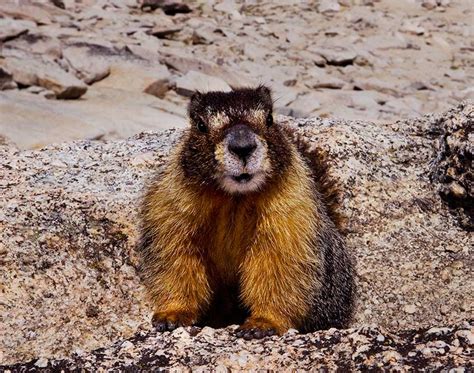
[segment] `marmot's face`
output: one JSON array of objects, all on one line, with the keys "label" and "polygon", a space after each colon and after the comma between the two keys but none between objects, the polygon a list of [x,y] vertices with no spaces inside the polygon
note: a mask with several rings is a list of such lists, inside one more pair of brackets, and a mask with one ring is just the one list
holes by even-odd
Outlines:
[{"label": "marmot's face", "polygon": [[211,92],[204,94],[195,94],[191,100],[189,107],[189,115],[192,127],[182,155],[182,163],[187,176],[192,178],[200,184],[205,185],[212,184],[225,191],[232,194],[243,194],[261,190],[283,167],[288,154],[287,143],[279,128],[273,123],[272,108],[272,101],[269,89],[263,86],[255,89],[239,89],[228,92]]}]

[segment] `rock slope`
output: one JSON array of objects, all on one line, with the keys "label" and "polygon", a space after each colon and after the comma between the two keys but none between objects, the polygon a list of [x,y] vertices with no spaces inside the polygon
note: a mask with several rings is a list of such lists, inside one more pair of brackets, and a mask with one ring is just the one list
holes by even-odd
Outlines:
[{"label": "rock slope", "polygon": [[[156,343],[167,350],[163,363],[183,366],[227,363],[225,354],[218,358],[204,357],[199,350],[184,356],[182,350],[193,347],[184,330],[163,338],[150,331],[149,312],[136,271],[137,260],[134,250],[137,234],[137,204],[143,185],[164,163],[166,156],[181,134],[181,130],[171,130],[161,133],[143,133],[127,140],[107,141],[82,141],[46,147],[36,151],[19,149],[0,141],[0,364],[12,364],[30,361],[41,365],[46,360],[78,354],[75,359],[56,364],[84,364],[88,361],[104,366],[110,363],[97,357],[130,348],[133,356],[124,355],[121,363],[146,361],[159,363],[159,354],[146,353],[148,346]],[[354,348],[367,349],[375,364],[385,359],[409,362],[421,342],[422,347],[440,349],[423,357],[436,364],[437,356],[452,365],[465,364],[467,347],[472,345],[472,326],[462,323],[473,316],[474,273],[472,254],[472,234],[443,200],[438,191],[444,182],[430,176],[446,158],[442,141],[461,130],[465,133],[450,153],[450,157],[472,157],[472,136],[474,105],[466,102],[443,114],[379,125],[370,122],[278,117],[280,124],[292,126],[313,144],[328,150],[333,164],[333,171],[344,187],[343,212],[348,219],[346,231],[348,243],[358,260],[359,303],[354,327],[376,324],[376,328],[318,333],[307,336],[290,336],[268,340],[262,346],[275,346],[273,352],[259,345],[236,342],[224,331],[206,330],[198,343],[207,344],[206,352],[227,344],[229,353],[251,363],[286,346],[289,355],[269,357],[279,367],[291,367],[290,360],[304,368],[312,362],[335,361],[334,351],[318,352],[318,343],[328,346],[332,343],[347,352]],[[430,345],[425,330],[417,338],[414,331],[438,326],[449,326],[447,347],[441,343]],[[459,179],[465,182],[465,195],[472,199],[472,173]],[[380,332],[390,342],[385,348],[370,345]],[[87,355],[87,351],[105,347],[122,338],[130,338],[136,335],[131,339]],[[367,338],[358,348],[350,339]],[[469,342],[463,342],[457,334],[461,329]],[[236,361],[229,364],[235,367],[248,365]],[[465,218],[473,220],[467,207]],[[257,355],[248,356],[248,347]],[[464,149],[457,156],[455,149]]]},{"label": "rock slope", "polygon": [[313,116],[385,121],[442,111],[462,100],[474,98],[473,37],[473,8],[470,0],[340,0],[257,2],[220,1],[100,0],[2,0],[0,7],[0,134],[8,137],[21,148],[38,148],[47,144],[78,139],[103,139],[126,138],[142,131],[185,126],[185,98],[192,90],[225,89],[230,86],[266,83],[275,91],[277,112],[295,117]]}]

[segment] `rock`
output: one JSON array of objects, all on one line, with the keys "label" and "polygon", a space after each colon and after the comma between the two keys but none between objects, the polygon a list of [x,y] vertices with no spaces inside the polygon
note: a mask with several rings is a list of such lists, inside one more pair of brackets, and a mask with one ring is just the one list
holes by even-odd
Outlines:
[{"label": "rock", "polygon": [[76,99],[80,97],[87,91],[87,87],[79,80],[72,75],[61,71],[62,70],[58,70],[53,72],[46,71],[38,75],[38,85],[39,85],[49,90],[53,91],[58,99]]},{"label": "rock", "polygon": [[53,100],[58,98],[55,92],[54,91],[46,89],[40,92],[39,91],[39,96],[44,97],[46,99]]},{"label": "rock", "polygon": [[151,86],[154,83],[159,80],[169,80],[170,76],[170,73],[167,67],[158,63],[153,65],[149,64],[140,64],[120,61],[112,63],[110,67],[110,75],[105,79],[95,84],[96,86],[100,87],[115,88],[132,92],[143,92]]},{"label": "rock", "polygon": [[35,366],[39,368],[46,368],[48,365],[48,359],[44,358],[40,358],[34,363],[34,367]]},{"label": "rock", "polygon": [[347,83],[343,80],[339,78],[330,75],[323,69],[311,69],[307,74],[311,77],[305,81],[305,85],[311,88],[317,89],[319,88],[340,89],[344,87]]},{"label": "rock", "polygon": [[[474,290],[474,273],[469,270],[472,259],[467,249],[452,255],[444,249],[469,245],[471,233],[458,228],[427,176],[434,158],[435,143],[444,128],[464,128],[470,123],[473,104],[465,104],[443,114],[381,125],[366,121],[351,121],[314,118],[297,120],[276,116],[277,123],[294,127],[312,146],[318,145],[328,152],[333,172],[344,190],[341,213],[348,218],[346,242],[358,260],[359,304],[353,326],[358,329],[324,331],[307,335],[289,334],[260,341],[246,342],[230,336],[232,329],[206,329],[202,336],[168,333],[160,334],[150,331],[150,307],[145,301],[136,268],[137,257],[134,251],[138,234],[137,204],[144,184],[160,169],[182,132],[177,130],[137,135],[127,140],[102,141],[88,140],[49,146],[39,150],[19,150],[8,145],[0,147],[0,227],[0,248],[2,267],[0,272],[2,335],[0,349],[3,365],[48,359],[48,366],[68,370],[74,364],[91,364],[88,369],[119,367],[126,361],[147,370],[156,364],[180,367],[215,366],[220,364],[238,369],[279,368],[308,368],[324,362],[332,366],[345,361],[352,370],[364,370],[364,364],[382,367],[395,362],[388,349],[401,354],[403,364],[419,363],[418,344],[433,342],[433,335],[424,333],[434,327],[450,327],[452,333],[435,338],[449,344],[459,331],[473,328],[461,322],[471,317],[470,308],[464,307]],[[114,96],[93,84],[84,100],[51,102],[24,92],[0,91],[1,130],[34,130],[38,142],[51,135],[53,129],[64,134],[63,122],[74,122],[78,132],[82,127],[96,125],[104,133],[112,129],[134,133],[140,125],[149,130],[170,122],[150,106],[161,101],[149,95],[110,89]],[[424,360],[424,364],[444,364],[445,360],[462,367],[466,364],[470,353],[460,341],[461,350],[449,349],[443,357],[432,351],[435,360]],[[451,281],[446,283],[440,274],[443,268],[452,268]],[[130,115],[126,105],[139,109],[139,115]],[[404,306],[416,306],[416,313],[406,313]],[[392,324],[393,320],[404,321],[403,330]],[[21,126],[14,122],[20,112],[24,121]],[[439,307],[443,304],[450,308],[444,316]],[[362,326],[374,323],[385,329]],[[79,356],[71,354],[79,350],[85,351]]]},{"label": "rock", "polygon": [[159,24],[161,25],[156,26],[151,29],[147,31],[147,34],[155,36],[161,39],[165,39],[172,35],[181,31],[183,29],[180,27],[178,27],[173,24],[168,26]]},{"label": "rock", "polygon": [[318,8],[318,12],[326,15],[330,15],[334,13],[339,12],[341,7],[337,0],[320,0]]},{"label": "rock", "polygon": [[89,84],[102,80],[110,74],[110,63],[103,58],[94,56],[90,54],[87,48],[73,47],[63,48],[63,57],[73,70],[77,78]]},{"label": "rock", "polygon": [[427,336],[428,335],[445,336],[452,332],[452,329],[447,327],[433,327],[426,331]]},{"label": "rock", "polygon": [[310,92],[304,95],[299,96],[288,106],[291,110],[289,115],[296,118],[308,117],[317,110],[321,107],[321,105],[316,94]]},{"label": "rock", "polygon": [[438,136],[437,147],[437,156],[432,165],[430,175],[431,179],[436,185],[437,189],[445,202],[446,202],[462,227],[470,231],[474,231],[474,179],[472,167],[472,162],[474,151],[474,116],[469,105],[465,105],[462,112],[465,118],[454,118],[448,121],[441,122],[433,126],[432,131],[433,136]]},{"label": "rock", "polygon": [[347,47],[332,46],[328,47],[311,47],[310,51],[317,53],[325,59],[328,65],[343,66],[351,65],[357,56],[356,52],[350,48]]},{"label": "rock", "polygon": [[193,30],[192,39],[192,44],[195,45],[203,44],[208,45],[213,43],[215,38],[214,27],[204,26],[205,27],[200,27],[196,28]]},{"label": "rock", "polygon": [[407,20],[402,23],[400,30],[402,32],[408,33],[416,35],[422,35],[426,32],[425,28],[421,26],[413,21]]},{"label": "rock", "polygon": [[28,21],[16,20],[8,18],[0,18],[0,42],[5,42],[13,39],[28,32],[32,29],[36,27],[35,23]]},{"label": "rock", "polygon": [[271,88],[273,93],[273,97],[275,101],[275,107],[280,108],[287,107],[291,103],[295,101],[298,96],[298,90],[291,87],[288,87],[282,84],[274,83],[271,86]]},{"label": "rock", "polygon": [[[465,330],[460,330],[455,333],[455,335],[466,343],[467,345],[472,346],[474,345],[474,335],[473,331],[468,329],[463,329]],[[469,327],[469,325],[466,325],[466,327]]]},{"label": "rock", "polygon": [[[194,370],[198,367],[203,370],[211,368],[217,372],[226,372],[237,370],[266,370],[279,371],[291,369],[298,370],[324,370],[330,367],[335,370],[354,371],[385,370],[417,370],[421,365],[425,369],[431,371],[443,366],[463,370],[470,366],[470,347],[474,340],[472,332],[463,328],[464,324],[456,326],[443,337],[445,341],[432,341],[424,328],[416,332],[407,331],[393,335],[373,326],[356,329],[340,330],[333,329],[302,335],[290,332],[281,337],[266,338],[258,341],[235,342],[235,337],[231,337],[232,329],[228,328],[211,334],[203,332],[191,336],[186,329],[180,328],[171,333],[160,333],[156,331],[138,332],[133,338],[118,341],[104,349],[78,354],[63,360],[50,360],[42,358],[35,362],[3,366],[13,371],[28,371],[34,366],[45,368],[52,371],[71,371],[92,370],[96,371],[125,370],[139,366],[141,370],[169,369],[173,371]],[[459,338],[468,342],[464,345],[457,347],[454,341]]]},{"label": "rock", "polygon": [[437,7],[437,5],[438,5],[436,0],[423,0],[421,6],[429,10],[431,10]]},{"label": "rock", "polygon": [[57,98],[64,99],[75,99],[81,97],[87,90],[87,86],[81,81],[74,76],[64,71],[52,62],[31,58],[30,60],[17,58],[9,57],[0,62],[6,69],[10,71],[15,82],[24,86],[38,85],[54,92]]},{"label": "rock", "polygon": [[463,199],[467,197],[467,192],[465,188],[458,183],[454,181],[449,184],[449,194],[451,194],[453,198],[458,199]]},{"label": "rock", "polygon": [[190,71],[185,75],[176,79],[176,92],[180,94],[188,97],[192,95],[196,91],[202,92],[215,91],[230,91],[231,87],[223,80],[216,77],[211,76],[195,71]]},{"label": "rock", "polygon": [[61,9],[65,9],[66,8],[65,4],[63,0],[51,0],[52,4],[56,6]]},{"label": "rock", "polygon": [[[318,115],[378,121],[391,121],[420,115],[429,112],[441,112],[457,102],[474,98],[474,89],[468,84],[474,73],[469,59],[472,48],[468,29],[462,26],[471,24],[472,12],[465,1],[453,2],[438,0],[432,12],[422,7],[423,0],[399,2],[378,2],[371,0],[327,0],[310,3],[286,1],[278,6],[265,2],[214,1],[210,2],[111,0],[64,0],[55,4],[50,0],[2,0],[0,7],[6,7],[12,16],[0,15],[0,25],[20,24],[20,31],[15,27],[3,35],[2,57],[19,49],[40,59],[46,56],[64,70],[82,79],[62,56],[62,49],[72,47],[89,49],[87,64],[92,68],[102,63],[92,58],[100,55],[107,63],[126,62],[132,65],[167,63],[170,71],[169,81],[192,70],[222,79],[232,86],[266,83],[291,87],[290,97],[304,94],[309,88],[319,90],[342,89],[341,96],[333,96],[331,92],[323,91],[328,98],[319,97]],[[318,51],[335,49],[355,51],[357,56],[332,65]],[[343,81],[314,82],[315,89],[310,84],[306,71],[316,66],[326,68],[327,75]],[[168,91],[160,105],[181,106],[183,98]],[[361,88],[365,93],[351,92],[357,82],[373,78],[380,80],[372,87]],[[390,97],[374,100],[372,91],[382,92]],[[165,78],[159,75],[140,88],[141,92],[153,82]],[[164,11],[174,13],[181,9],[192,13],[167,16]],[[275,107],[288,113],[288,99],[285,104]],[[141,4],[147,10],[156,9],[153,14],[140,11]],[[319,12],[325,6],[334,10],[324,14]],[[146,33],[154,32],[158,37]],[[424,32],[422,37],[415,35]]]},{"label": "rock", "polygon": [[[117,139],[131,136],[136,133],[143,131],[158,131],[174,127],[181,128],[186,126],[186,108],[185,104],[178,106],[137,90],[128,91],[123,89],[111,87],[97,87],[102,81],[90,87],[82,100],[75,101],[67,100],[59,100],[52,102],[40,97],[20,91],[0,91],[0,133],[7,137],[20,148],[24,149],[39,148],[51,143],[58,143],[86,138],[94,139]],[[46,95],[49,91],[43,91],[38,95]],[[25,137],[25,133],[32,134]]]},{"label": "rock", "polygon": [[384,51],[398,49],[407,49],[408,43],[406,39],[407,37],[397,31],[396,33],[391,33],[387,35],[372,35],[364,39],[364,49],[366,49],[370,52],[376,50]]},{"label": "rock", "polygon": [[12,75],[6,68],[0,67],[0,91],[2,90],[13,89],[17,88],[17,84],[13,81],[13,77]]},{"label": "rock", "polygon": [[59,60],[62,56],[61,42],[57,39],[43,34],[30,31],[30,32],[4,44],[3,56],[15,56],[18,49],[27,54],[33,54],[39,56],[46,56],[52,59]]},{"label": "rock", "polygon": [[169,91],[170,87],[170,81],[167,79],[159,79],[152,83],[144,89],[144,92],[160,98],[164,98],[165,94]]},{"label": "rock", "polygon": [[52,23],[51,15],[40,7],[35,5],[22,5],[10,4],[0,4],[0,15],[17,19],[24,20],[32,21],[39,25],[48,25]]},{"label": "rock", "polygon": [[25,92],[27,92],[35,94],[39,94],[39,93],[44,91],[45,89],[43,87],[35,86],[31,86],[27,88],[26,87]]},{"label": "rock", "polygon": [[233,17],[234,19],[238,19],[242,18],[242,16],[239,11],[238,6],[234,0],[224,0],[219,3],[213,6],[215,11],[226,13]]},{"label": "rock", "polygon": [[406,313],[411,314],[413,314],[417,312],[417,307],[415,305],[411,304],[410,305],[406,305],[403,309]]},{"label": "rock", "polygon": [[440,308],[440,313],[443,315],[445,315],[449,314],[450,308],[448,306],[444,305],[443,304]]},{"label": "rock", "polygon": [[141,0],[141,9],[145,11],[151,11],[155,10],[159,8],[162,9],[165,14],[173,16],[179,13],[190,13],[192,10],[188,5],[183,2],[176,1],[170,0]]},{"label": "rock", "polygon": [[265,48],[263,46],[251,43],[245,43],[244,47],[243,48],[243,52],[247,57],[253,61],[263,61],[266,55],[268,54],[268,50]]},{"label": "rock", "polygon": [[37,86],[31,86],[27,88],[26,87],[25,91],[33,94],[36,94],[47,99],[55,99],[57,98],[55,93],[53,91],[45,89],[45,88]]},{"label": "rock", "polygon": [[395,96],[399,95],[399,86],[398,79],[394,79],[391,77],[383,76],[379,77],[381,78],[372,76],[368,78],[361,78],[354,81],[354,87],[360,90],[366,90],[370,91],[372,90],[384,93]]},{"label": "rock", "polygon": [[52,91],[48,89],[41,87],[33,86],[33,85],[25,89],[25,92],[32,93],[36,95],[38,95],[45,98],[49,100],[53,100],[57,98],[55,93]]},{"label": "rock", "polygon": [[208,75],[217,77],[227,82],[231,86],[249,86],[255,83],[251,79],[247,78],[236,71],[232,71],[222,66],[216,65],[218,64],[203,59],[199,59],[177,53],[166,53],[162,53],[161,61],[169,67],[183,74],[185,74],[191,71],[196,71]]}]

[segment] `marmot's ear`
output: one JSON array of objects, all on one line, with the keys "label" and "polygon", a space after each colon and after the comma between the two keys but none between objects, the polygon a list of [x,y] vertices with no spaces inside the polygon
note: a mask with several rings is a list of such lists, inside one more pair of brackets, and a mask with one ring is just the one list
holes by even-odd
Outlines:
[{"label": "marmot's ear", "polygon": [[271,91],[270,88],[265,85],[262,84],[258,86],[256,90],[260,93],[266,95],[271,95]]},{"label": "marmot's ear", "polygon": [[270,88],[264,85],[261,85],[256,88],[256,91],[260,97],[261,101],[271,110],[273,106],[273,101],[271,96],[271,92]]},{"label": "marmot's ear", "polygon": [[202,94],[198,91],[197,91],[193,93],[193,94],[188,105],[188,115],[191,119],[195,119],[196,118],[196,114],[199,110],[202,98]]},{"label": "marmot's ear", "polygon": [[190,101],[191,104],[198,104],[200,101],[202,97],[202,93],[198,91],[195,91],[192,95]]}]

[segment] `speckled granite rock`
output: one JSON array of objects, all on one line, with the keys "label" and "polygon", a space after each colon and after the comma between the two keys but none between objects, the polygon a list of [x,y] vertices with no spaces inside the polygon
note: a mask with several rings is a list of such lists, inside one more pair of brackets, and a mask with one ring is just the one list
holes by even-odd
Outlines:
[{"label": "speckled granite rock", "polygon": [[[115,354],[113,349],[129,349],[138,356],[116,355],[117,364],[156,362],[163,356],[163,365],[200,366],[226,364],[237,367],[250,367],[253,363],[273,361],[275,367],[306,366],[343,356],[346,361],[359,347],[371,352],[368,361],[356,359],[362,351],[357,352],[352,359],[353,366],[376,363],[384,359],[384,349],[371,344],[370,334],[367,342],[350,342],[352,333],[357,339],[367,331],[382,333],[387,340],[393,331],[402,342],[395,342],[385,359],[407,361],[419,342],[405,343],[415,335],[400,331],[454,325],[453,330],[473,328],[462,323],[473,315],[474,274],[472,256],[472,235],[460,226],[438,194],[438,182],[430,182],[430,164],[438,157],[436,143],[440,128],[448,126],[448,118],[464,127],[472,123],[473,104],[463,104],[445,114],[383,125],[367,122],[320,119],[280,120],[295,126],[310,141],[328,150],[333,161],[334,171],[344,187],[343,213],[348,217],[347,240],[358,259],[359,303],[354,328],[374,323],[388,332],[374,328],[346,331],[331,331],[305,336],[291,335],[258,343],[237,342],[224,331],[204,330],[205,337],[195,336],[204,346],[187,353],[194,346],[179,341],[187,338],[184,331],[158,337],[149,332],[149,313],[135,269],[137,262],[133,249],[137,235],[136,226],[137,201],[144,183],[162,163],[181,132],[172,130],[158,134],[142,134],[126,140],[109,142],[83,141],[47,147],[37,151],[21,151],[10,146],[0,146],[0,364],[14,364],[33,360],[37,367],[45,364],[46,359],[65,358],[76,352],[76,365],[103,354]],[[446,355],[433,355],[430,359],[452,365],[465,365],[466,346],[462,351],[446,349]],[[335,334],[339,334],[342,342],[334,340],[334,349],[322,352],[316,341]],[[110,349],[88,355],[88,351],[114,344]],[[222,355],[202,355],[213,349],[224,349]],[[241,361],[231,362],[229,356],[238,357]],[[166,349],[165,355],[153,352]],[[128,341],[116,341],[136,335]],[[156,350],[146,350],[147,344]]]},{"label": "speckled granite rock", "polygon": [[185,371],[214,369],[219,372],[262,369],[274,371],[291,371],[291,369],[311,369],[324,368],[331,371],[365,371],[369,369],[397,371],[405,371],[410,368],[419,371],[448,370],[460,367],[473,368],[474,364],[472,359],[474,339],[473,323],[465,322],[457,326],[416,330],[394,334],[374,326],[343,330],[331,329],[327,331],[302,335],[292,331],[281,337],[267,337],[260,341],[247,341],[233,337],[231,328],[216,330],[207,327],[201,330],[197,328],[180,328],[171,333],[160,334],[155,331],[137,333],[133,338],[119,341],[108,347],[99,349],[87,354],[76,355],[69,359],[61,360],[36,359],[26,364],[13,365],[5,368],[17,372],[37,371],[39,367],[49,372],[66,371],[139,371],[159,368],[178,368]]}]

